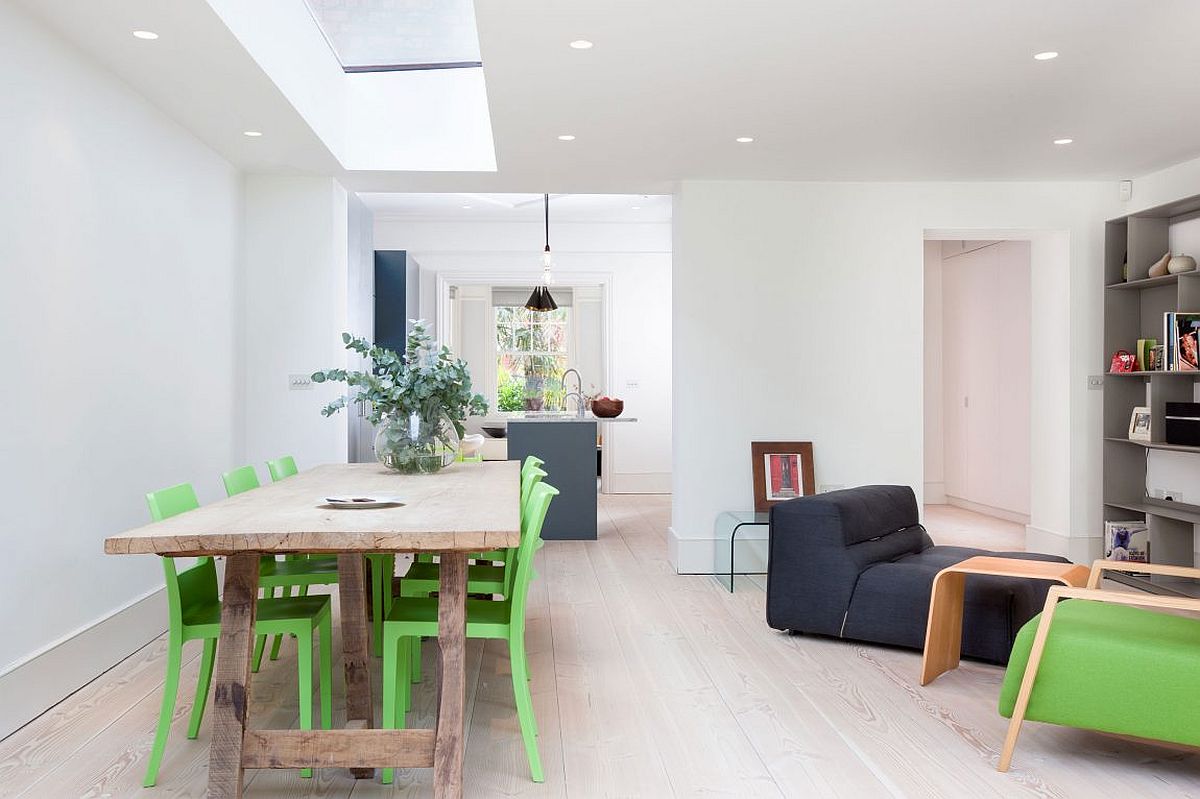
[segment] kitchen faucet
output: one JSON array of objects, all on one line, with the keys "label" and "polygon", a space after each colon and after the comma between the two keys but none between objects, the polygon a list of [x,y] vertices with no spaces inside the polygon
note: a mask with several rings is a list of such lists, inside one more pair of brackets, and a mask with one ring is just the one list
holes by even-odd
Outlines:
[{"label": "kitchen faucet", "polygon": [[569,368],[562,373],[560,380],[565,390],[566,386],[566,379],[568,374],[574,373],[576,377],[576,390],[572,392],[568,393],[564,396],[564,411],[566,402],[570,397],[575,396],[577,400],[577,417],[584,417],[586,413],[586,405],[582,393],[582,383],[581,376],[577,369],[573,368]]}]

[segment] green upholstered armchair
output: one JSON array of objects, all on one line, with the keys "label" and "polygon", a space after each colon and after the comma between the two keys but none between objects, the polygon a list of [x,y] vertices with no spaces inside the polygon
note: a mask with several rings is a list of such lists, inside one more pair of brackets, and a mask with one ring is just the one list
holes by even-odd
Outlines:
[{"label": "green upholstered armchair", "polygon": [[1200,568],[1096,560],[1086,588],[1051,587],[1042,613],[1026,623],[1017,636],[1004,680],[999,705],[1001,715],[1012,718],[997,769],[1007,772],[1022,724],[1026,719],[1190,746],[1200,745],[1200,619],[1180,613],[1200,614],[1200,599],[1098,589],[1105,571],[1121,571],[1200,579]]}]

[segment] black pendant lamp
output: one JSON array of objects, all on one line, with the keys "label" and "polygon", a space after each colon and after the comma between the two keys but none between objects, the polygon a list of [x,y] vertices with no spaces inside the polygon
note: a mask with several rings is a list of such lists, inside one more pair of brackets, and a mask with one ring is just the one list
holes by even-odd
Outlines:
[{"label": "black pendant lamp", "polygon": [[548,286],[550,281],[551,251],[549,243],[549,195],[544,193],[545,245],[543,255],[543,268],[542,283],[534,288],[525,305],[526,309],[537,312],[549,312],[557,309],[557,305],[550,293]]}]

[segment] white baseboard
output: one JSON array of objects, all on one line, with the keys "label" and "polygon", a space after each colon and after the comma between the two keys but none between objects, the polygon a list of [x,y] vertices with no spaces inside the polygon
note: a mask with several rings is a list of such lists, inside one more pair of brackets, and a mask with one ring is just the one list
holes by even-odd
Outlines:
[{"label": "white baseboard", "polygon": [[924,482],[923,500],[924,504],[947,504],[947,499],[945,491],[945,482]]},{"label": "white baseboard", "polygon": [[167,622],[166,590],[159,588],[141,596],[123,607],[63,637],[9,667],[0,677],[0,695],[5,698],[0,704],[0,739],[6,737],[163,633]]},{"label": "white baseboard", "polygon": [[606,493],[613,494],[671,494],[671,472],[645,473],[613,473],[608,475]]},{"label": "white baseboard", "polygon": [[947,504],[967,510],[1022,524],[1028,525],[1030,521],[1029,515],[968,500],[950,495],[945,495],[945,504]]},{"label": "white baseboard", "polygon": [[1026,524],[1026,550],[1062,556],[1076,563],[1089,565],[1096,559],[1102,556],[1102,536],[1071,536]]}]

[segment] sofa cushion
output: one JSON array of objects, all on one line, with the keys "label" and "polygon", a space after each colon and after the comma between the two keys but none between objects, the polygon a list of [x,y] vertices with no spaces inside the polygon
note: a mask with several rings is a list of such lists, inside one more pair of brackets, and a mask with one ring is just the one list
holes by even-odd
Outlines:
[{"label": "sofa cushion", "polygon": [[[1027,711],[1027,719],[1120,734],[1200,746],[1200,653],[1200,620],[1121,605],[1083,600],[1065,600],[1057,606]],[[1020,630],[1003,683],[998,707],[1002,716],[1011,717],[1041,614],[1037,615]]]},{"label": "sofa cushion", "polygon": [[[877,564],[865,570],[858,579],[841,633],[843,637],[919,649],[923,649],[933,580],[939,571],[972,556],[982,555],[1063,562],[1063,558],[1035,553],[992,552],[968,547],[934,546],[916,554],[907,555],[888,563]],[[1051,582],[999,576],[968,575],[965,583],[962,656],[997,663],[1005,663],[1017,631],[1041,606]]]}]

